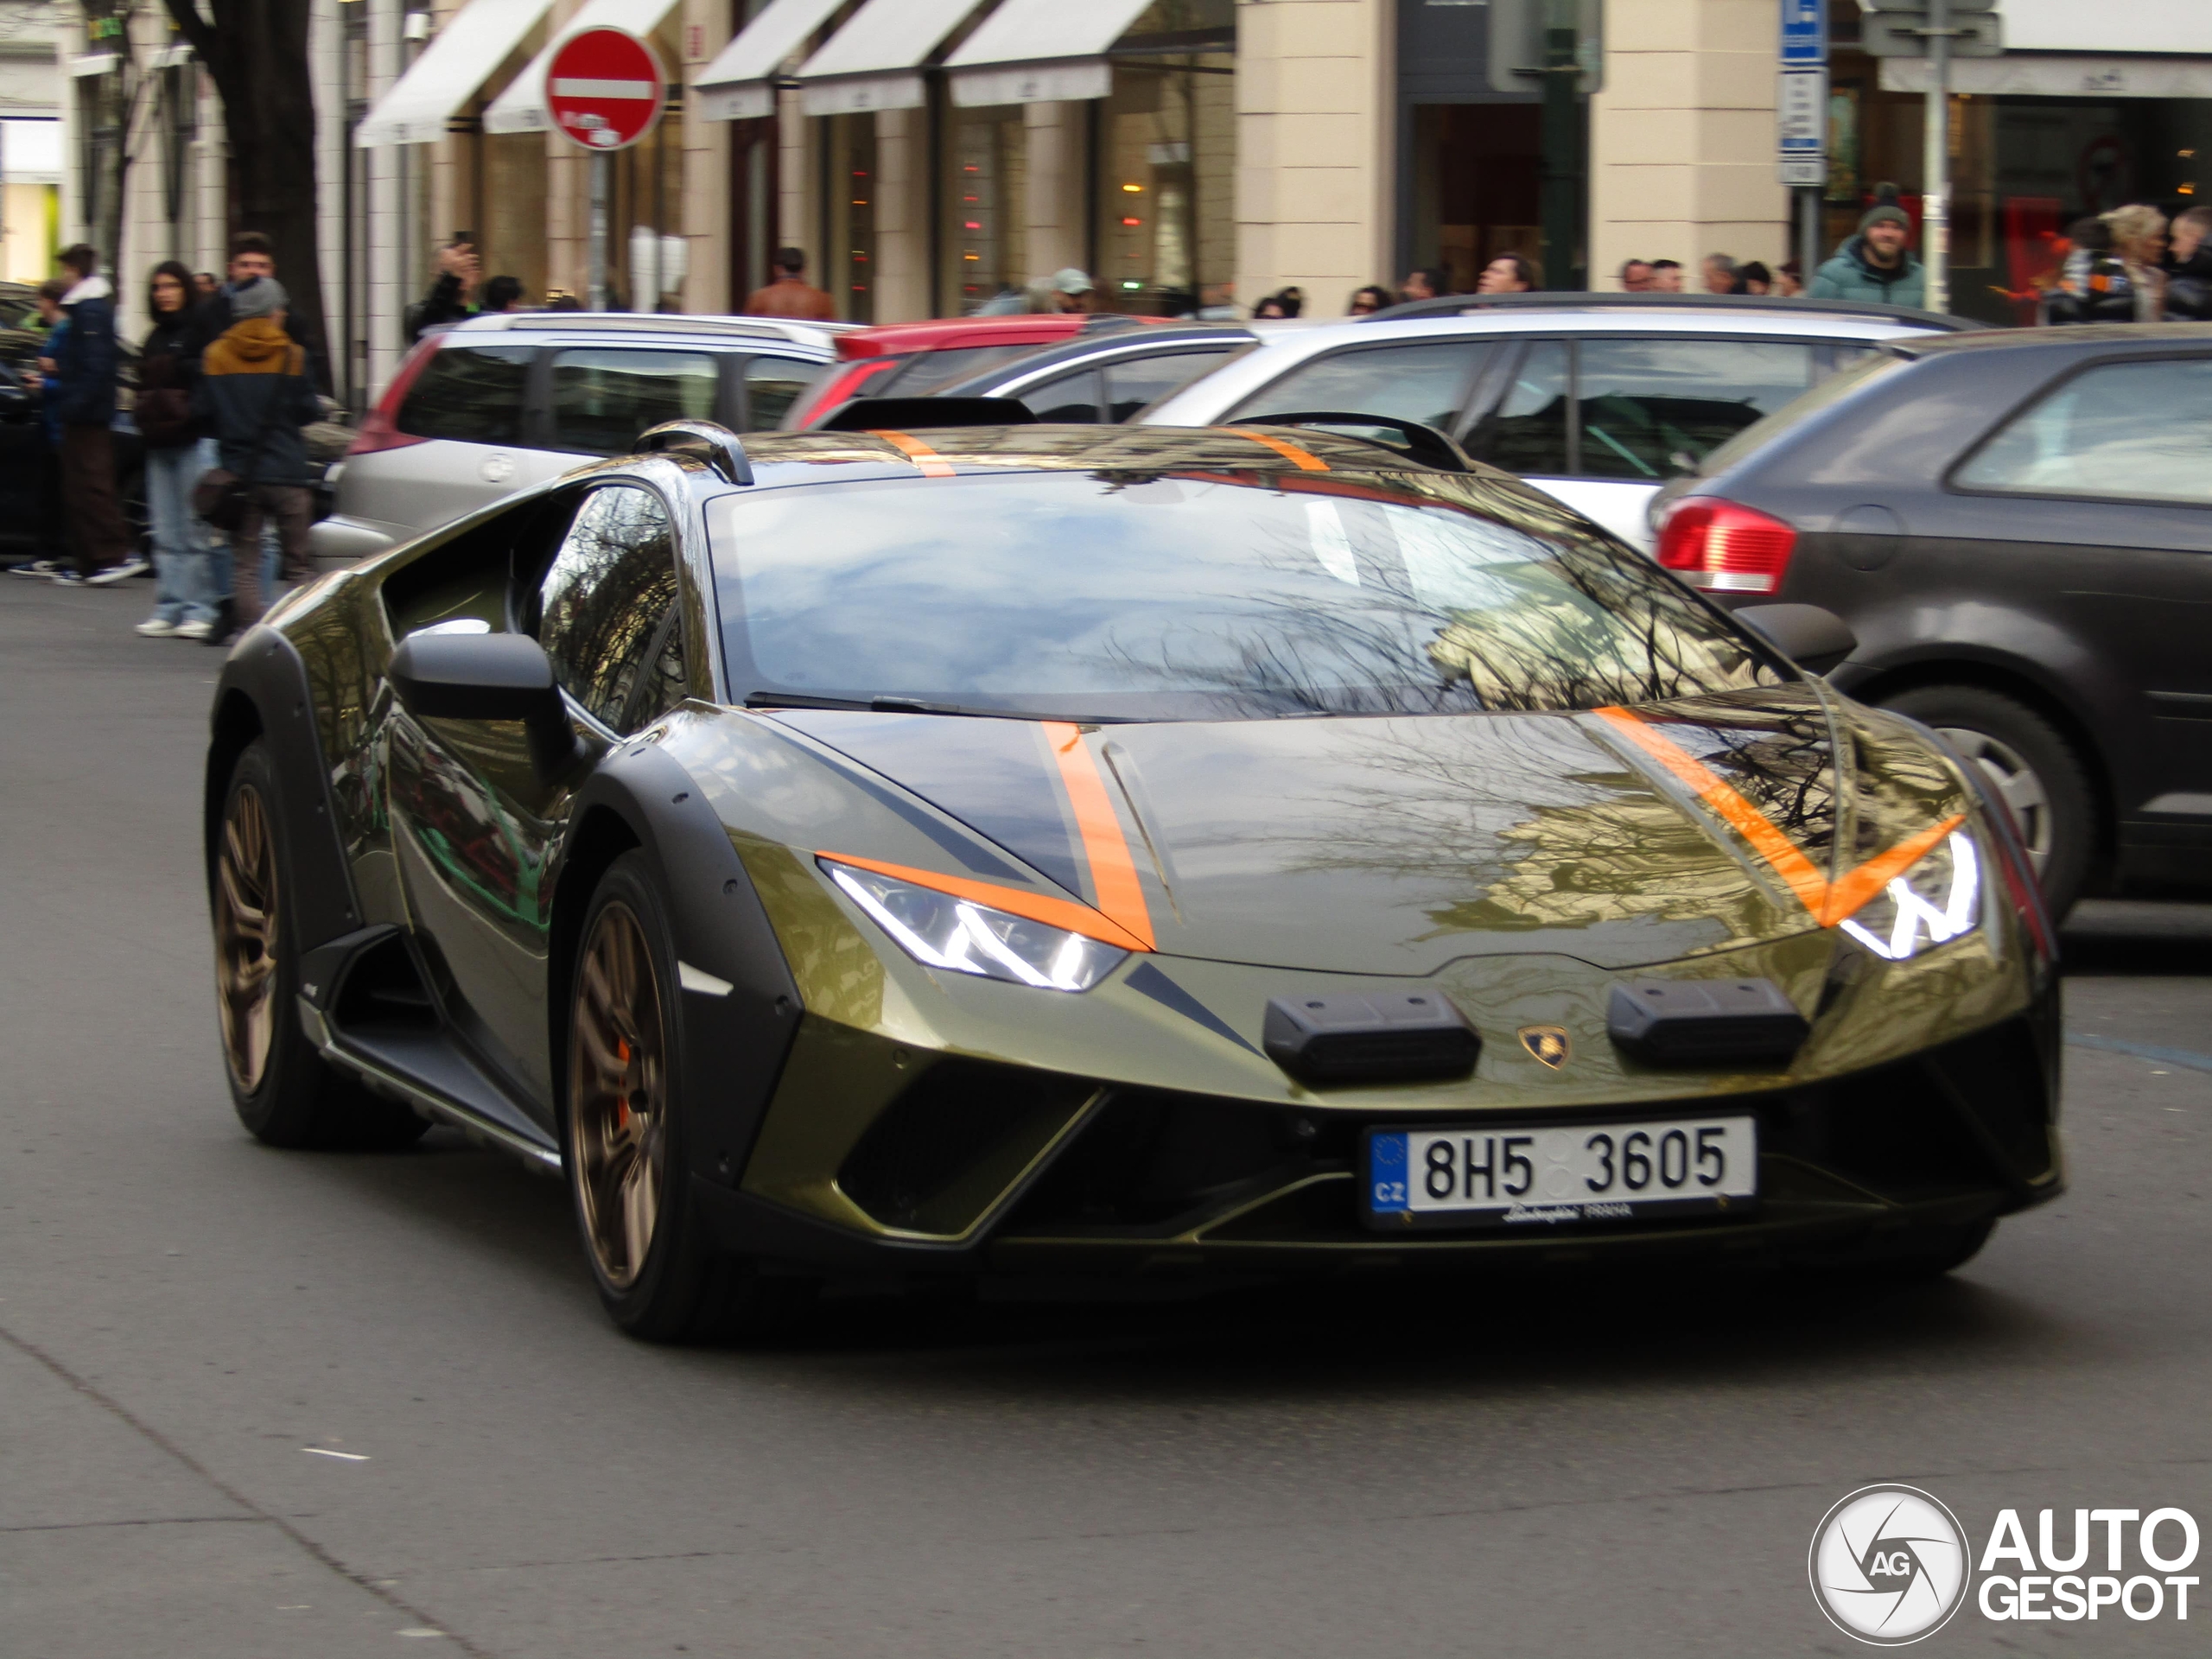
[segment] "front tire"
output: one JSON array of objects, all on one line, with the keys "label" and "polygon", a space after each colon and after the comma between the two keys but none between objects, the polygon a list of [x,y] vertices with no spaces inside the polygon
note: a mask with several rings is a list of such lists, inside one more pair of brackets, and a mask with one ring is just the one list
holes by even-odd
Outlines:
[{"label": "front tire", "polygon": [[804,1304],[808,1288],[801,1281],[762,1277],[750,1262],[718,1250],[691,1192],[683,1084],[680,989],[669,913],[645,855],[633,850],[617,860],[602,878],[587,910],[570,989],[563,1122],[563,1154],[577,1224],[603,1306],[619,1328],[643,1340],[666,1342],[774,1335]]},{"label": "front tire", "polygon": [[1917,687],[1887,700],[1885,706],[1934,728],[1955,747],[2006,802],[2037,874],[2054,922],[2061,921],[2079,895],[2088,874],[2095,843],[2094,795],[2087,769],[2073,747],[2044,716],[2012,697],[1976,686],[1948,684]]},{"label": "front tire", "polygon": [[229,780],[214,856],[212,906],[215,947],[219,1022],[227,1077],[236,1112],[246,1128],[265,1144],[287,1148],[338,1146],[392,1148],[413,1143],[429,1126],[410,1109],[373,1096],[326,1064],[302,1027],[296,1012],[299,951],[291,900],[294,885],[283,826],[275,762],[264,741],[257,738],[237,758]]}]

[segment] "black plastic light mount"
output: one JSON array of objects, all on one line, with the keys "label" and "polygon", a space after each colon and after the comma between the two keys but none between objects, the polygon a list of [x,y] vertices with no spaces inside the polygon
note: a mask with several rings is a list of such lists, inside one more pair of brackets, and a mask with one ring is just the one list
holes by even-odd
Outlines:
[{"label": "black plastic light mount", "polygon": [[1689,1066],[1745,1065],[1764,1068],[1787,1064],[1810,1034],[1807,1020],[1783,990],[1769,979],[1651,979],[1615,984],[1608,1008],[1608,1031],[1615,1043],[1632,1056],[1650,1064]]},{"label": "black plastic light mount", "polygon": [[1262,1031],[1266,1053],[1290,1075],[1309,1084],[1325,1086],[1455,1079],[1471,1075],[1480,1052],[1480,1039],[1449,1000],[1434,992],[1280,996],[1269,1000]]}]

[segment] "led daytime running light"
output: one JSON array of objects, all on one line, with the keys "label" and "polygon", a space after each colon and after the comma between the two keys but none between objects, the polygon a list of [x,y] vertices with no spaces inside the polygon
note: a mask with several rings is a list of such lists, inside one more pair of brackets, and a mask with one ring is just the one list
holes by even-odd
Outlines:
[{"label": "led daytime running light", "polygon": [[[1930,860],[1891,880],[1874,901],[1861,908],[1857,916],[1840,923],[1841,929],[1873,953],[1885,960],[1902,961],[1971,931],[1980,922],[1980,874],[1978,854],[1971,836],[1955,830],[1943,842],[1949,857],[1948,891],[1940,893],[1941,904],[1922,892],[1915,879],[1925,883],[1936,875]],[[1878,931],[1884,906],[1889,910],[1887,937]],[[1876,922],[1876,928],[1864,925],[1861,919]]]}]

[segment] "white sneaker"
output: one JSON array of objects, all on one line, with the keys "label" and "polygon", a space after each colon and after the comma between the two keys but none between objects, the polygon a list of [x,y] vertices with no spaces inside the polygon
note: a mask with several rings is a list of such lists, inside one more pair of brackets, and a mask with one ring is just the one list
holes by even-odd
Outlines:
[{"label": "white sneaker", "polygon": [[175,626],[170,631],[173,637],[194,640],[206,640],[213,631],[213,624],[205,620],[189,620]]},{"label": "white sneaker", "polygon": [[151,638],[162,638],[176,634],[181,631],[180,625],[167,619],[157,616],[148,619],[136,626],[136,632],[142,636]]},{"label": "white sneaker", "polygon": [[85,578],[86,585],[110,585],[147,571],[152,568],[149,562],[142,556],[132,553],[116,564],[106,567]]}]

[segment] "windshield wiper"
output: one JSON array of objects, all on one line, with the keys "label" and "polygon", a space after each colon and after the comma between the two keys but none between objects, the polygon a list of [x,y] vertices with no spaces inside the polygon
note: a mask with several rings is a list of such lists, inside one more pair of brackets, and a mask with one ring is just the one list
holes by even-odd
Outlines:
[{"label": "windshield wiper", "polygon": [[1113,723],[1144,723],[1142,717],[1049,713],[972,706],[897,696],[881,696],[865,700],[756,690],[746,696],[742,705],[748,709],[826,709],[1065,722],[1086,725]]}]

